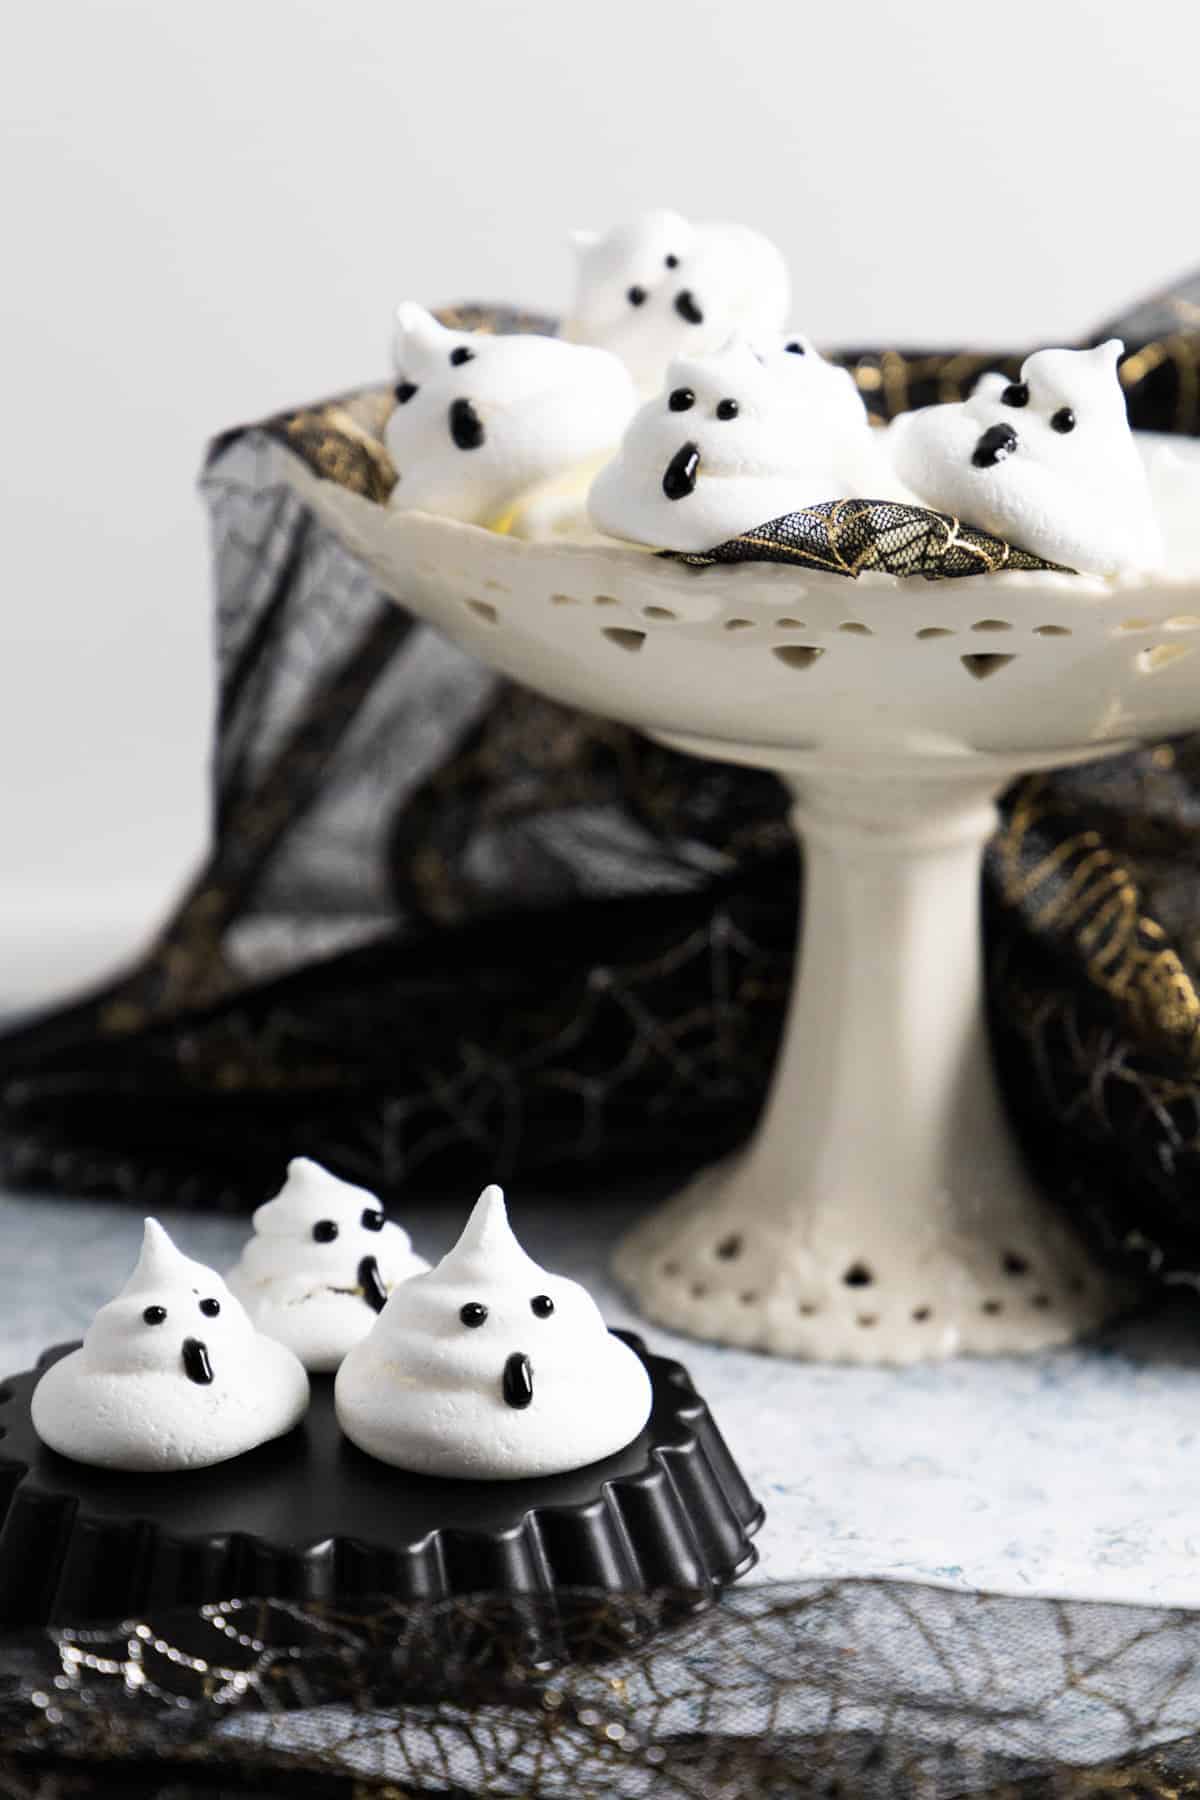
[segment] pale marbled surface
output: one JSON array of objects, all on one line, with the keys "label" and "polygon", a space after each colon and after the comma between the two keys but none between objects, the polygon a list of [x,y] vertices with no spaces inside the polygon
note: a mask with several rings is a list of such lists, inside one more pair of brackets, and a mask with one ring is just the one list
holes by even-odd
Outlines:
[{"label": "pale marbled surface", "polygon": [[[875,1574],[999,1591],[1200,1606],[1200,1302],[1188,1295],[1155,1317],[1125,1324],[1095,1344],[1021,1360],[961,1360],[898,1371],[806,1365],[707,1346],[638,1322],[606,1275],[607,1246],[646,1200],[598,1212],[570,1204],[560,1211],[516,1196],[511,1217],[532,1255],[590,1284],[611,1322],[642,1328],[652,1347],[683,1359],[768,1511],[754,1579]],[[78,1335],[136,1261],[141,1220],[124,1206],[0,1194],[0,1372],[14,1373],[50,1343]],[[223,1269],[234,1260],[247,1229],[238,1219],[165,1213],[161,1217],[187,1253]],[[432,1258],[447,1248],[468,1208],[414,1205],[403,1216],[417,1249]]]}]

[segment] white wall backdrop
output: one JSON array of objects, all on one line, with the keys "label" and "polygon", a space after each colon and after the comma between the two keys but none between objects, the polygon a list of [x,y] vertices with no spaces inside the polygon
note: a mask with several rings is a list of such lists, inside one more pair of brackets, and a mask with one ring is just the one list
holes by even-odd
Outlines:
[{"label": "white wall backdrop", "polygon": [[425,6],[382,0],[45,0],[8,12],[0,71],[0,555],[0,1007],[60,991],[130,949],[160,914],[201,850],[210,688],[205,535],[193,482],[207,436],[222,426],[380,373],[394,301],[476,295],[559,305],[570,280],[563,233],[653,204],[749,222],[772,232],[793,264],[800,324],[820,340],[1015,340],[1066,335],[1200,260],[1195,198],[1200,147],[1200,9],[1170,0],[1011,0],[997,9],[941,0],[803,6],[769,0],[608,0],[594,7],[553,0]]}]

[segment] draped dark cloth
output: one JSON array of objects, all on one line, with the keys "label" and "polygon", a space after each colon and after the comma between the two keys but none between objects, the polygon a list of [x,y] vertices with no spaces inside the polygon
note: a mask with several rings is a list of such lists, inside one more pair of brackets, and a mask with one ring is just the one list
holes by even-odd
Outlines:
[{"label": "draped dark cloth", "polygon": [[508,1610],[487,1597],[404,1611],[390,1604],[305,1608],[266,1602],[9,1641],[0,1670],[0,1793],[25,1800],[107,1795],[129,1800],[236,1800],[283,1793],[295,1800],[406,1800],[410,1796],[516,1795],[535,1800],[839,1800],[1184,1800],[1200,1793],[1200,1636],[1195,1613],[989,1597],[881,1581],[745,1587],[665,1628],[660,1597],[562,1596],[590,1629],[576,1657],[530,1660]]},{"label": "draped dark cloth", "polygon": [[[382,387],[226,433],[212,445],[202,482],[212,519],[220,680],[213,767],[214,844],[210,858],[142,964],[85,1001],[0,1038],[0,1174],[13,1186],[124,1196],[138,1203],[245,1209],[262,1199],[292,1154],[305,1153],[394,1198],[414,1182],[460,1194],[486,1179],[585,1187],[628,1164],[679,1172],[731,1150],[751,1132],[779,1038],[803,883],[776,778],[678,755],[623,727],[574,713],[497,677],[381,594],[286,484],[285,455],[379,500],[393,480],[380,433],[391,399]],[[1192,1278],[1200,1260],[1200,736],[1018,783],[1007,793],[985,873],[986,944],[995,1048],[1016,1121],[1047,1187],[1104,1252],[1163,1278]],[[1136,427],[1200,433],[1200,276],[1144,303],[1086,341],[1120,332],[1132,349],[1121,372]],[[962,394],[986,368],[1018,373],[1020,354],[887,351],[845,353],[867,403],[881,414]],[[837,526],[881,565],[913,567],[926,579],[967,573],[991,549],[910,509],[875,508]],[[813,509],[780,535],[788,558],[826,553],[831,509]],[[548,328],[538,317],[461,307],[444,315],[466,325]]]},{"label": "draped dark cloth", "polygon": [[[680,756],[622,727],[574,713],[499,678],[383,596],[286,483],[287,455],[378,500],[388,493],[384,387],[229,432],[212,444],[201,483],[212,521],[219,673],[211,855],[147,954],[101,990],[0,1037],[0,1177],[13,1188],[123,1197],[142,1206],[250,1209],[302,1153],[394,1199],[415,1184],[461,1197],[493,1178],[583,1194],[633,1168],[682,1174],[745,1140],[759,1112],[788,992],[803,872],[774,777]],[[128,1634],[40,1634],[0,1644],[0,1793],[16,1795],[397,1795],[411,1793],[952,1796],[1200,1795],[1200,1717],[1190,1685],[1200,1661],[1200,1626],[1194,1614],[949,1594],[884,1582],[736,1591],[702,1622],[629,1644],[629,1612],[653,1601],[597,1600],[597,1656],[551,1670],[475,1668],[442,1652],[465,1615],[317,1614],[263,1602],[248,1633],[218,1631],[230,1671],[219,1679],[158,1647],[213,1663],[210,1617],[153,1621],[132,1678]],[[1200,1282],[1200,734],[1013,786],[985,868],[985,938],[994,1047],[1015,1123],[1047,1190],[1106,1257],[1163,1283]],[[1200,276],[1104,325],[1133,348],[1121,372],[1136,427],[1200,435]],[[985,368],[1017,373],[1022,354],[845,352],[868,405],[881,415],[964,394]],[[936,528],[906,519],[896,542],[919,542],[925,579],[943,576]]]}]

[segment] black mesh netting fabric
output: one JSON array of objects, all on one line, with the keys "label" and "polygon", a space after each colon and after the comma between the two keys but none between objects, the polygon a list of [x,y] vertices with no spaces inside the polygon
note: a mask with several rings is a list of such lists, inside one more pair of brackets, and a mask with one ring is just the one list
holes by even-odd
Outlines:
[{"label": "black mesh netting fabric", "polygon": [[[1187,1612],[979,1596],[895,1583],[846,1582],[745,1588],[679,1622],[676,1598],[562,1595],[552,1609],[529,1602],[519,1613],[486,1598],[402,1611],[386,1602],[344,1610],[250,1601],[99,1630],[53,1631],[9,1645],[0,1686],[0,1793],[25,1800],[113,1794],[168,1800],[284,1792],[300,1800],[401,1800],[414,1795],[507,1795],[539,1800],[792,1800],[799,1796],[837,1800],[1115,1800],[1119,1796],[1180,1800],[1200,1792],[1200,1624]],[[570,1657],[554,1647],[565,1608],[578,1636]]]},{"label": "black mesh netting fabric", "polygon": [[[681,757],[623,728],[572,713],[501,680],[382,596],[283,479],[288,454],[376,500],[388,492],[383,389],[229,433],[212,447],[203,482],[213,524],[220,676],[212,855],[147,956],[101,992],[0,1039],[0,1175],[9,1185],[232,1210],[257,1204],[291,1155],[304,1152],[385,1193],[516,1177],[573,1194],[629,1167],[682,1169],[728,1151],[751,1131],[778,1041],[802,886],[783,793],[773,777]],[[302,1612],[281,1602],[0,1643],[0,1791],[16,1796],[289,1793],[387,1798],[417,1793],[696,1796],[1200,1795],[1200,1619],[1189,1613],[969,1596],[884,1583],[745,1588],[685,1626],[659,1621],[653,1599],[592,1599],[592,1655],[538,1657],[484,1599],[422,1614]],[[1104,1250],[1170,1282],[1200,1281],[1200,736],[1014,786],[986,867],[986,930],[994,1041],[1013,1111],[1048,1189]],[[914,574],[951,576],[1018,553],[929,513],[873,520],[857,502],[773,526],[787,557],[837,558],[848,576],[899,555]],[[1134,347],[1121,373],[1138,426],[1200,433],[1200,278],[1110,325]],[[959,395],[988,367],[1017,371],[1019,355],[849,352],[862,394],[879,414]],[[555,1620],[533,1618],[534,1643],[553,1646]]]},{"label": "black mesh netting fabric", "polygon": [[894,502],[853,499],[823,502],[781,517],[705,553],[673,553],[675,559],[693,566],[775,561],[855,578],[866,570],[936,581],[1007,571],[1061,568],[947,515]]},{"label": "black mesh netting fabric", "polygon": [[[235,1209],[256,1203],[291,1153],[306,1152],[385,1192],[493,1178],[586,1183],[603,1167],[698,1164],[737,1145],[751,1130],[774,1055],[789,979],[800,882],[782,788],[771,776],[682,757],[622,727],[577,714],[504,681],[378,593],[365,569],[317,522],[284,478],[288,454],[370,498],[385,498],[392,479],[379,431],[392,400],[384,387],[228,433],[213,446],[203,480],[213,524],[220,688],[214,759],[215,841],[211,858],[142,965],[95,997],[0,1039],[0,1171],[10,1183]],[[994,1039],[1015,1114],[1050,1188],[1101,1243],[1169,1276],[1200,1270],[1200,917],[1196,905],[1200,740],[1188,739],[1014,786],[985,875]],[[1022,554],[931,512],[844,501],[796,515],[715,554],[809,556],[846,570],[885,565],[948,578]],[[1200,431],[1199,278],[1113,324],[1133,346],[1121,372],[1136,424],[1184,432]],[[1019,368],[1019,356],[882,352],[848,355],[866,400],[883,412],[963,392],[985,367]],[[546,321],[463,308],[457,321],[520,330]]]}]

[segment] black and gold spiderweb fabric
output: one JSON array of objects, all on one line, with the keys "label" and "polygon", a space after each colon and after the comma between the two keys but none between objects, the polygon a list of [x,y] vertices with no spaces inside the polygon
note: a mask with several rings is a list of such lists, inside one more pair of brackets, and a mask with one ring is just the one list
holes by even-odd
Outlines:
[{"label": "black and gold spiderweb fabric", "polygon": [[[352,1609],[249,1601],[13,1640],[0,1681],[0,1794],[7,1800],[66,1800],[96,1795],[152,1800],[287,1794],[294,1800],[407,1800],[413,1796],[512,1796],[524,1800],[1055,1800],[1193,1800],[1200,1791],[1200,1626],[1189,1612],[981,1596],[880,1581],[745,1587],[679,1621],[679,1597],[568,1594],[514,1608],[486,1597],[406,1610],[385,1601]],[[570,1651],[561,1648],[563,1615],[573,1631]]]},{"label": "black and gold spiderweb fabric", "polygon": [[674,559],[695,567],[769,561],[855,578],[865,571],[936,581],[1018,570],[1042,570],[1062,568],[948,515],[891,501],[844,499],[816,504],[778,518],[704,553],[667,553]]},{"label": "black and gold spiderweb fabric", "polygon": [[[214,760],[215,843],[210,860],[141,965],[97,995],[0,1039],[0,1172],[14,1185],[122,1195],[138,1203],[245,1209],[262,1198],[291,1154],[307,1153],[386,1193],[499,1179],[589,1186],[623,1168],[681,1170],[729,1150],[751,1131],[778,1041],[802,886],[782,792],[773,777],[680,757],[619,726],[575,714],[500,679],[377,592],[367,574],[304,507],[283,477],[283,445],[328,478],[382,500],[390,480],[380,437],[388,392],[376,389],[228,433],[213,445],[203,483],[212,518],[220,682]],[[1200,739],[1017,784],[985,872],[994,1043],[1019,1127],[1049,1187],[1106,1252],[1176,1281],[1200,1270]],[[1200,429],[1189,399],[1200,362],[1200,278],[1110,324],[1133,346],[1122,371],[1137,424]],[[965,574],[1012,551],[929,512],[900,520],[853,501],[826,508],[803,552],[869,568],[880,544],[921,573]],[[1020,355],[905,356],[891,350],[846,356],[867,401],[886,410],[966,391],[983,367],[1019,367]],[[464,308],[447,317],[504,331],[548,324],[536,316]]]},{"label": "black and gold spiderweb fabric", "polygon": [[[284,479],[286,454],[380,502],[392,479],[380,436],[388,399],[381,388],[228,433],[212,447],[203,482],[212,520],[219,678],[212,854],[145,957],[102,990],[0,1038],[0,1178],[14,1188],[118,1196],[137,1204],[249,1210],[279,1179],[288,1157],[305,1153],[391,1197],[445,1187],[457,1205],[487,1179],[556,1188],[565,1203],[657,1168],[672,1175],[733,1149],[753,1129],[781,1029],[804,881],[775,779],[679,755],[506,683],[382,596]],[[407,1795],[736,1800],[743,1796],[945,1800],[1200,1799],[1200,1627],[1194,1613],[980,1597],[882,1582],[747,1587],[681,1624],[678,1600],[558,1595],[544,1617],[532,1599],[515,1621],[484,1598],[426,1611],[304,1609],[284,1599],[0,1640],[0,1795],[6,1800],[187,1800],[285,1792],[294,1800],[403,1800]],[[994,1046],[1015,1120],[1048,1191],[1108,1258],[1188,1292],[1200,1283],[1200,735],[1014,786],[985,867],[985,930]],[[1200,434],[1200,279],[1112,324],[1134,348],[1121,371],[1137,425]],[[934,516],[865,520],[851,507],[823,518],[799,551],[869,568],[881,542],[923,576],[965,574],[1005,550]],[[1021,357],[885,351],[845,357],[876,412],[958,396],[984,368],[1016,369]],[[587,1642],[555,1650],[564,1605]]]}]

